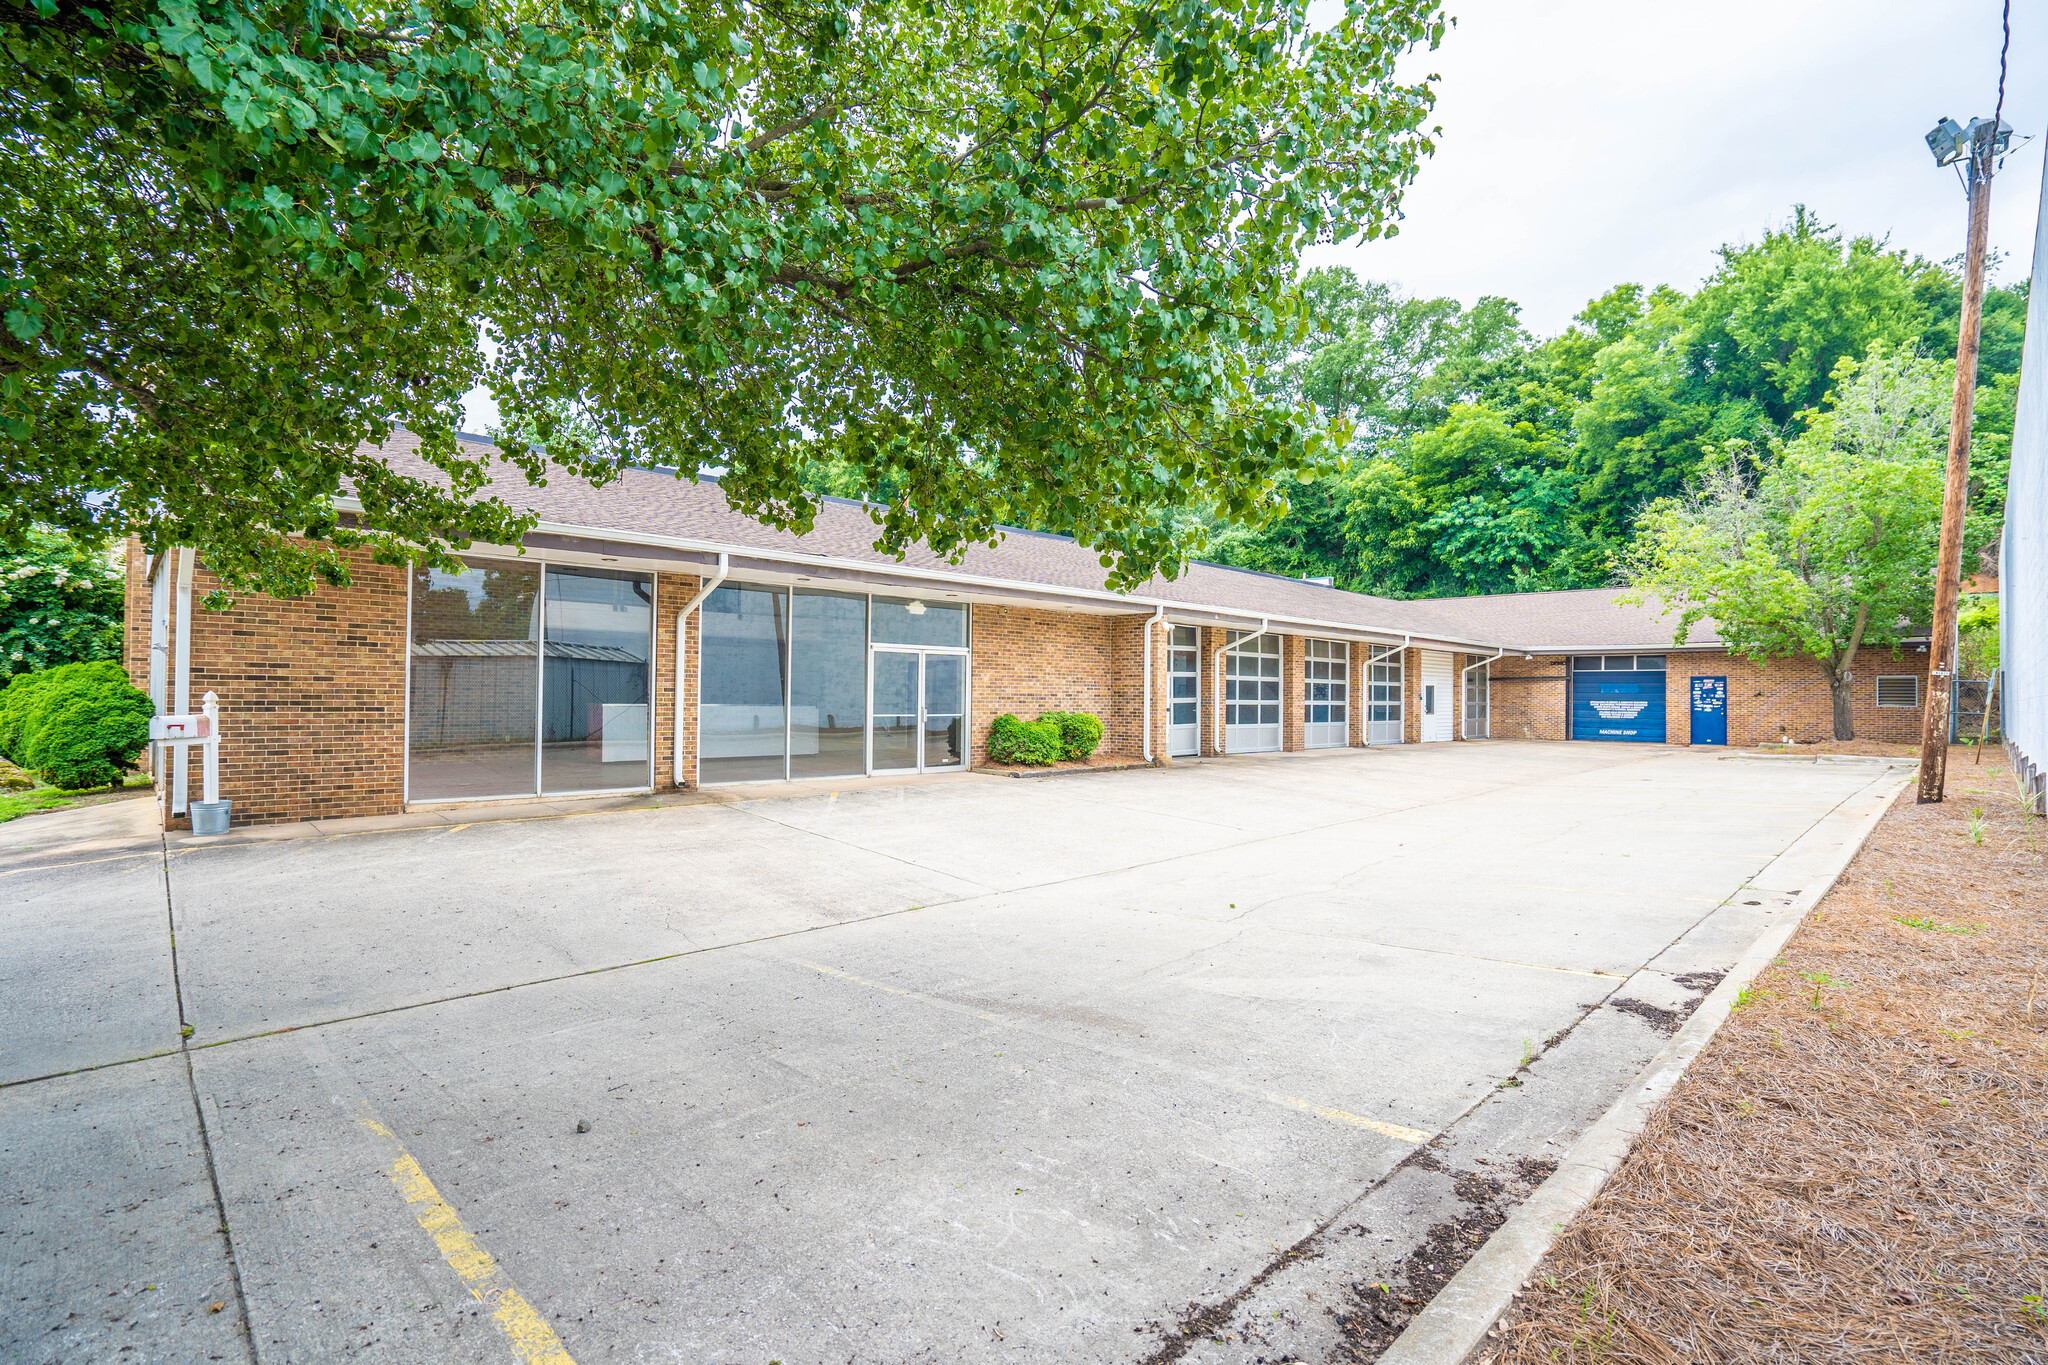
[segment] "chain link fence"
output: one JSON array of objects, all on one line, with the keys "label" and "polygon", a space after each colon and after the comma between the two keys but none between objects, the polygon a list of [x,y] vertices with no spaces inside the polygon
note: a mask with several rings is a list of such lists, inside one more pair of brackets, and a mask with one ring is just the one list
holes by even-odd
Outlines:
[{"label": "chain link fence", "polygon": [[1990,678],[1963,678],[1954,680],[1950,712],[1951,724],[1950,743],[2001,742],[2002,736],[1998,690],[1999,676],[1995,674]]}]

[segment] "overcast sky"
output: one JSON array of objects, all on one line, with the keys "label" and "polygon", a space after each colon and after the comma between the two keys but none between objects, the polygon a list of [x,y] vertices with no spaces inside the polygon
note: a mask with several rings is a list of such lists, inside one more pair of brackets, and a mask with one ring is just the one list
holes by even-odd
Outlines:
[{"label": "overcast sky", "polygon": [[[1587,300],[1623,280],[1691,289],[1713,268],[1720,243],[1755,239],[1802,203],[1850,233],[1888,234],[1894,244],[1942,261],[1962,251],[1967,209],[1953,171],[1936,169],[1922,139],[1939,117],[1991,116],[1996,97],[2000,4],[1990,0],[1451,0],[1458,22],[1436,52],[1415,55],[1414,74],[1438,73],[1440,144],[1405,199],[1402,232],[1390,240],[1315,249],[1313,263],[1340,263],[1424,295],[1502,295],[1524,304],[1524,321],[1541,335],[1562,329]],[[2015,3],[2004,116],[2022,134],[2039,134],[2048,120],[2048,3]],[[2043,173],[2039,141],[2011,157],[1994,193],[1990,245],[2008,254],[2004,279],[2025,276]]]},{"label": "overcast sky", "polygon": [[[1962,250],[1966,205],[1953,171],[1936,169],[1921,139],[1939,117],[1989,116],[1997,97],[1999,0],[1451,0],[1457,22],[1438,51],[1413,57],[1413,75],[1438,74],[1440,145],[1407,195],[1401,234],[1388,240],[1314,249],[1311,264],[1340,263],[1422,295],[1505,296],[1522,304],[1524,321],[1540,335],[1561,330],[1588,299],[1625,280],[1691,289],[1712,269],[1717,245],[1756,238],[1802,203],[1848,232],[1890,236],[1894,244],[1942,261]],[[2048,3],[2015,4],[2004,117],[2022,134],[2039,135],[2048,121]],[[2018,279],[2028,268],[2044,151],[2039,140],[2010,158],[1994,193],[1990,245],[2008,256],[2001,278]],[[468,429],[480,432],[497,414],[481,389],[470,396]]]}]

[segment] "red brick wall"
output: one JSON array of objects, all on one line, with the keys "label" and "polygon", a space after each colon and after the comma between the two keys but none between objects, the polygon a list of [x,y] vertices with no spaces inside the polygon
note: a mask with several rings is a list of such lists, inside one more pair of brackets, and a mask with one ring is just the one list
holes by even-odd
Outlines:
[{"label": "red brick wall", "polygon": [[[1832,698],[1820,665],[1809,657],[1783,658],[1757,663],[1718,651],[1705,653],[1673,653],[1667,657],[1667,742],[1683,745],[1689,743],[1690,679],[1694,676],[1722,676],[1728,679],[1728,740],[1734,748],[1778,742],[1782,737],[1797,742],[1814,742],[1833,738]],[[1875,693],[1878,676],[1918,675],[1921,680],[1920,699],[1925,700],[1929,654],[1908,648],[1895,654],[1891,649],[1860,651],[1854,670],[1852,717],[1856,739],[1912,744],[1920,738],[1921,707],[1877,707]]]},{"label": "red brick wall", "polygon": [[[245,593],[226,611],[207,611],[200,603],[220,582],[201,564],[194,576],[190,646],[190,705],[196,710],[206,690],[217,693],[222,711],[221,794],[232,801],[236,824],[392,813],[402,809],[407,603],[407,571],[374,563],[366,551],[344,552],[353,583],[345,589],[322,585],[306,598],[284,599]],[[146,686],[150,602],[131,577],[129,634],[132,669],[138,667],[135,642],[139,636],[139,684]],[[189,764],[187,800],[201,798],[201,753],[194,747]]]},{"label": "red brick wall", "polygon": [[1491,735],[1497,739],[1563,740],[1568,738],[1568,694],[1565,657],[1550,655],[1527,658],[1509,654],[1491,663]]},{"label": "red brick wall", "polygon": [[[1756,663],[1718,651],[1668,652],[1666,701],[1667,743],[1689,744],[1691,677],[1716,675],[1728,679],[1728,737],[1731,748],[1776,742],[1785,736],[1796,742],[1815,742],[1833,737],[1830,692],[1818,663],[1804,656]],[[1548,655],[1530,659],[1508,656],[1493,663],[1493,735],[1498,738],[1563,739],[1570,737],[1566,656]],[[1920,708],[1879,707],[1874,703],[1877,676],[1920,675],[1924,700],[1928,654],[1910,649],[1895,654],[1889,649],[1861,651],[1855,671],[1853,718],[1857,738],[1904,743],[1918,740]]]},{"label": "red brick wall", "polygon": [[1284,752],[1297,752],[1305,749],[1306,699],[1305,643],[1301,635],[1281,634],[1281,747]]},{"label": "red brick wall", "polygon": [[[659,791],[676,788],[676,631],[677,615],[696,593],[701,581],[695,576],[666,573],[657,576],[655,611],[655,678],[653,691],[655,760],[655,786]],[[682,668],[685,706],[682,737],[684,786],[696,786],[697,728],[697,654],[701,619],[699,611],[691,613]]]},{"label": "red brick wall", "polygon": [[[1118,717],[1115,687],[1118,634],[1125,635],[1125,649],[1142,642],[1129,636],[1128,618],[976,604],[972,606],[972,690],[971,763],[986,763],[988,730],[996,715],[1012,712],[1027,721],[1050,709],[1091,713],[1105,722],[1104,753],[1135,753],[1135,748],[1110,748],[1111,724]],[[1125,744],[1136,715],[1134,702],[1124,720],[1118,746]]]}]

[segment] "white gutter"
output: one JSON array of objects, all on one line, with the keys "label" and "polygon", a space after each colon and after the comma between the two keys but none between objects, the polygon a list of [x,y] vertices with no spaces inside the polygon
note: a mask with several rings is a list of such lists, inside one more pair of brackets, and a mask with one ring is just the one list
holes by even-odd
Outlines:
[{"label": "white gutter", "polygon": [[1143,694],[1141,731],[1143,760],[1149,765],[1153,760],[1151,721],[1152,717],[1153,638],[1151,630],[1155,627],[1166,628],[1165,608],[1161,605],[1143,627]]},{"label": "white gutter", "polygon": [[[1351,637],[1374,635],[1411,637],[1413,632],[1399,628],[1261,612],[1151,596],[1121,594],[1102,589],[1079,588],[925,568],[745,546],[732,543],[549,522],[537,522],[532,533],[587,539],[602,539],[626,545],[724,555],[843,570],[858,574],[897,576],[967,588],[984,587],[1047,597],[1061,597],[1112,604],[1242,619],[1266,619],[1288,628],[1304,627],[1299,633],[1329,633]],[[1468,652],[1497,647],[1498,641],[1427,635],[1426,640]],[[361,513],[361,503],[353,498],[335,498],[337,510]]]},{"label": "white gutter", "polygon": [[[1212,663],[1215,689],[1215,750],[1218,755],[1225,754],[1224,699],[1224,683],[1222,667],[1222,659],[1225,652],[1270,632],[1270,619],[1262,619],[1259,630],[1240,637],[1236,642],[1230,642],[1226,633],[1226,642],[1215,651]],[[1283,677],[1283,694],[1286,681]]]},{"label": "white gutter", "polygon": [[677,618],[675,653],[675,712],[672,739],[674,762],[674,785],[681,787],[685,785],[683,742],[686,718],[686,682],[684,674],[687,622],[691,614],[726,580],[729,564],[728,554],[721,552],[715,575],[700,582],[699,590],[680,611]]},{"label": "white gutter", "polygon": [[[1469,696],[1470,674],[1478,668],[1485,667],[1510,651],[1505,647],[1501,647],[1493,656],[1469,666],[1461,671],[1461,680],[1465,689],[1464,694],[1459,699],[1462,713],[1463,696]],[[1488,727],[1490,739],[1490,698],[1489,696],[1488,715]],[[1469,715],[1464,719],[1469,726]]]},{"label": "white gutter", "polygon": [[[197,553],[190,546],[176,550],[177,561],[174,662],[174,714],[190,715],[189,682],[192,590]],[[171,814],[180,815],[186,813],[189,776],[189,745],[179,742],[175,751]]]}]

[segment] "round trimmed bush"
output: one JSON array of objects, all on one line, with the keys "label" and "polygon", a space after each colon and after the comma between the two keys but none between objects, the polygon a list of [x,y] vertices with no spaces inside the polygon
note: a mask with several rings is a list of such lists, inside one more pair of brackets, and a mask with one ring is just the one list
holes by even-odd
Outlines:
[{"label": "round trimmed bush", "polygon": [[56,787],[76,790],[118,783],[148,743],[148,727],[154,708],[147,694],[132,686],[118,661],[74,663],[17,677],[0,694],[0,752]]},{"label": "round trimmed bush", "polygon": [[987,746],[990,759],[995,762],[1034,766],[1049,766],[1059,760],[1064,750],[1059,726],[1042,721],[1026,722],[1007,712],[992,722]]},{"label": "round trimmed bush", "polygon": [[1055,724],[1060,734],[1062,754],[1068,760],[1082,760],[1092,754],[1099,745],[1103,734],[1103,726],[1099,719],[1091,714],[1067,712],[1047,712],[1039,717],[1039,722]]}]

